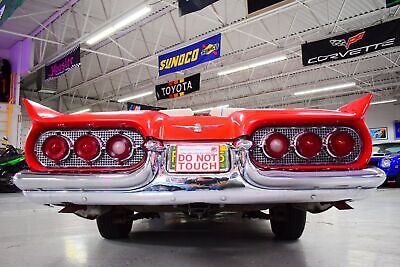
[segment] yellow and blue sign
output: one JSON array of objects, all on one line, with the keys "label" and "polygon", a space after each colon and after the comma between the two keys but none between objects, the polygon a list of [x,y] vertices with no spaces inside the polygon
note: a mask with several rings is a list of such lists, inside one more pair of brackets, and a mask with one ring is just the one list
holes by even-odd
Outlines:
[{"label": "yellow and blue sign", "polygon": [[220,57],[221,39],[221,33],[214,36],[191,45],[169,53],[159,56],[159,76],[179,71],[193,67],[206,62],[211,61]]}]

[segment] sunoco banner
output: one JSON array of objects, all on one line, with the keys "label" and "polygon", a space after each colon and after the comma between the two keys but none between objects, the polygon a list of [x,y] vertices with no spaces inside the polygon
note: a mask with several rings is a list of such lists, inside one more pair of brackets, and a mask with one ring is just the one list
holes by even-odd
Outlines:
[{"label": "sunoco banner", "polygon": [[351,58],[391,47],[400,45],[400,18],[392,21],[349,33],[311,43],[302,44],[302,58],[304,66],[319,64],[327,62]]},{"label": "sunoco banner", "polygon": [[71,69],[75,67],[80,66],[80,45],[73,50],[69,53],[58,60],[57,61],[45,66],[45,81],[50,80],[58,77],[67,72]]},{"label": "sunoco banner", "polygon": [[169,53],[159,56],[159,76],[166,75],[164,74],[172,73],[193,67],[200,64],[213,60],[220,57],[221,38],[221,34],[219,34],[199,42],[191,45]]},{"label": "sunoco banner", "polygon": [[180,97],[180,96],[197,91],[200,89],[200,74],[196,74],[191,76],[177,80],[168,82],[168,83],[157,85],[155,86],[157,100]]}]

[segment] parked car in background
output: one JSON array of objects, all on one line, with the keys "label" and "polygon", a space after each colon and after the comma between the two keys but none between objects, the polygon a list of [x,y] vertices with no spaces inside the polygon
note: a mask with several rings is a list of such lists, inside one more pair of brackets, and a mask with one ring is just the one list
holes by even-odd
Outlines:
[{"label": "parked car in background", "polygon": [[22,150],[18,149],[11,145],[7,144],[7,138],[3,136],[2,143],[3,147],[0,147],[0,192],[5,192],[9,193],[19,191],[18,187],[14,186],[13,179],[14,174],[18,172],[28,168],[28,167],[25,161],[25,156]]},{"label": "parked car in background", "polygon": [[373,144],[373,153],[369,165],[377,167],[381,169],[385,172],[387,176],[386,183],[396,183],[398,186],[400,183],[400,142],[391,142],[387,143]]}]

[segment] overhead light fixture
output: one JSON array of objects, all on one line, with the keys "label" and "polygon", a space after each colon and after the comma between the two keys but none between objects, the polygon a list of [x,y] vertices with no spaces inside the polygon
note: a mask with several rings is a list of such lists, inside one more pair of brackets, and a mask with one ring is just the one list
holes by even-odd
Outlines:
[{"label": "overhead light fixture", "polygon": [[385,100],[373,102],[371,102],[371,105],[383,104],[396,102],[399,100],[395,99],[388,99],[390,100]]},{"label": "overhead light fixture", "polygon": [[296,96],[312,94],[320,92],[330,91],[335,90],[349,88],[357,86],[355,82],[349,82],[347,83],[346,83],[334,85],[318,88],[304,91],[296,92],[293,94]]},{"label": "overhead light fixture", "polygon": [[42,89],[38,91],[38,93],[53,94],[57,93],[56,92],[55,90],[43,89]]},{"label": "overhead light fixture", "polygon": [[75,112],[69,113],[72,114],[80,114],[88,112],[92,109],[88,108],[87,109],[83,109]]},{"label": "overhead light fixture", "polygon": [[227,105],[223,105],[215,107],[206,108],[193,111],[194,113],[198,113],[207,111],[218,108],[225,108],[229,107],[228,103]]},{"label": "overhead light fixture", "polygon": [[153,94],[153,91],[149,91],[149,92],[142,93],[140,94],[134,95],[119,99],[117,101],[121,103],[123,102],[127,102],[127,101],[135,99],[140,98]]},{"label": "overhead light fixture", "polygon": [[249,69],[254,68],[265,65],[270,64],[284,60],[288,59],[286,55],[282,55],[277,57],[271,58],[264,60],[256,62],[246,65],[241,66],[236,68],[234,68],[219,72],[218,75],[219,76],[227,75],[233,73],[238,72]]},{"label": "overhead light fixture", "polygon": [[89,36],[88,40],[85,42],[89,45],[93,45],[95,44],[125,27],[129,25],[150,13],[151,11],[151,7],[149,6],[145,6],[138,9],[134,9],[133,11],[129,12],[118,19],[109,23],[96,32]]}]

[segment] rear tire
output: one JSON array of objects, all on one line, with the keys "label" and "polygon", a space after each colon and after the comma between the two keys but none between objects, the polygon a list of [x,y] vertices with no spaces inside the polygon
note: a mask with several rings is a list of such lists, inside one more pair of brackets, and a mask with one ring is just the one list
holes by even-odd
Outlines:
[{"label": "rear tire", "polygon": [[108,212],[99,216],[96,220],[98,229],[100,234],[103,238],[112,240],[113,239],[122,239],[128,237],[132,227],[133,219],[129,218],[127,213]]},{"label": "rear tire", "polygon": [[306,211],[293,207],[292,205],[286,204],[287,205],[278,206],[270,209],[270,213],[271,217],[270,222],[272,231],[277,239],[284,240],[295,240],[299,239],[303,232],[305,227],[306,217]]}]

